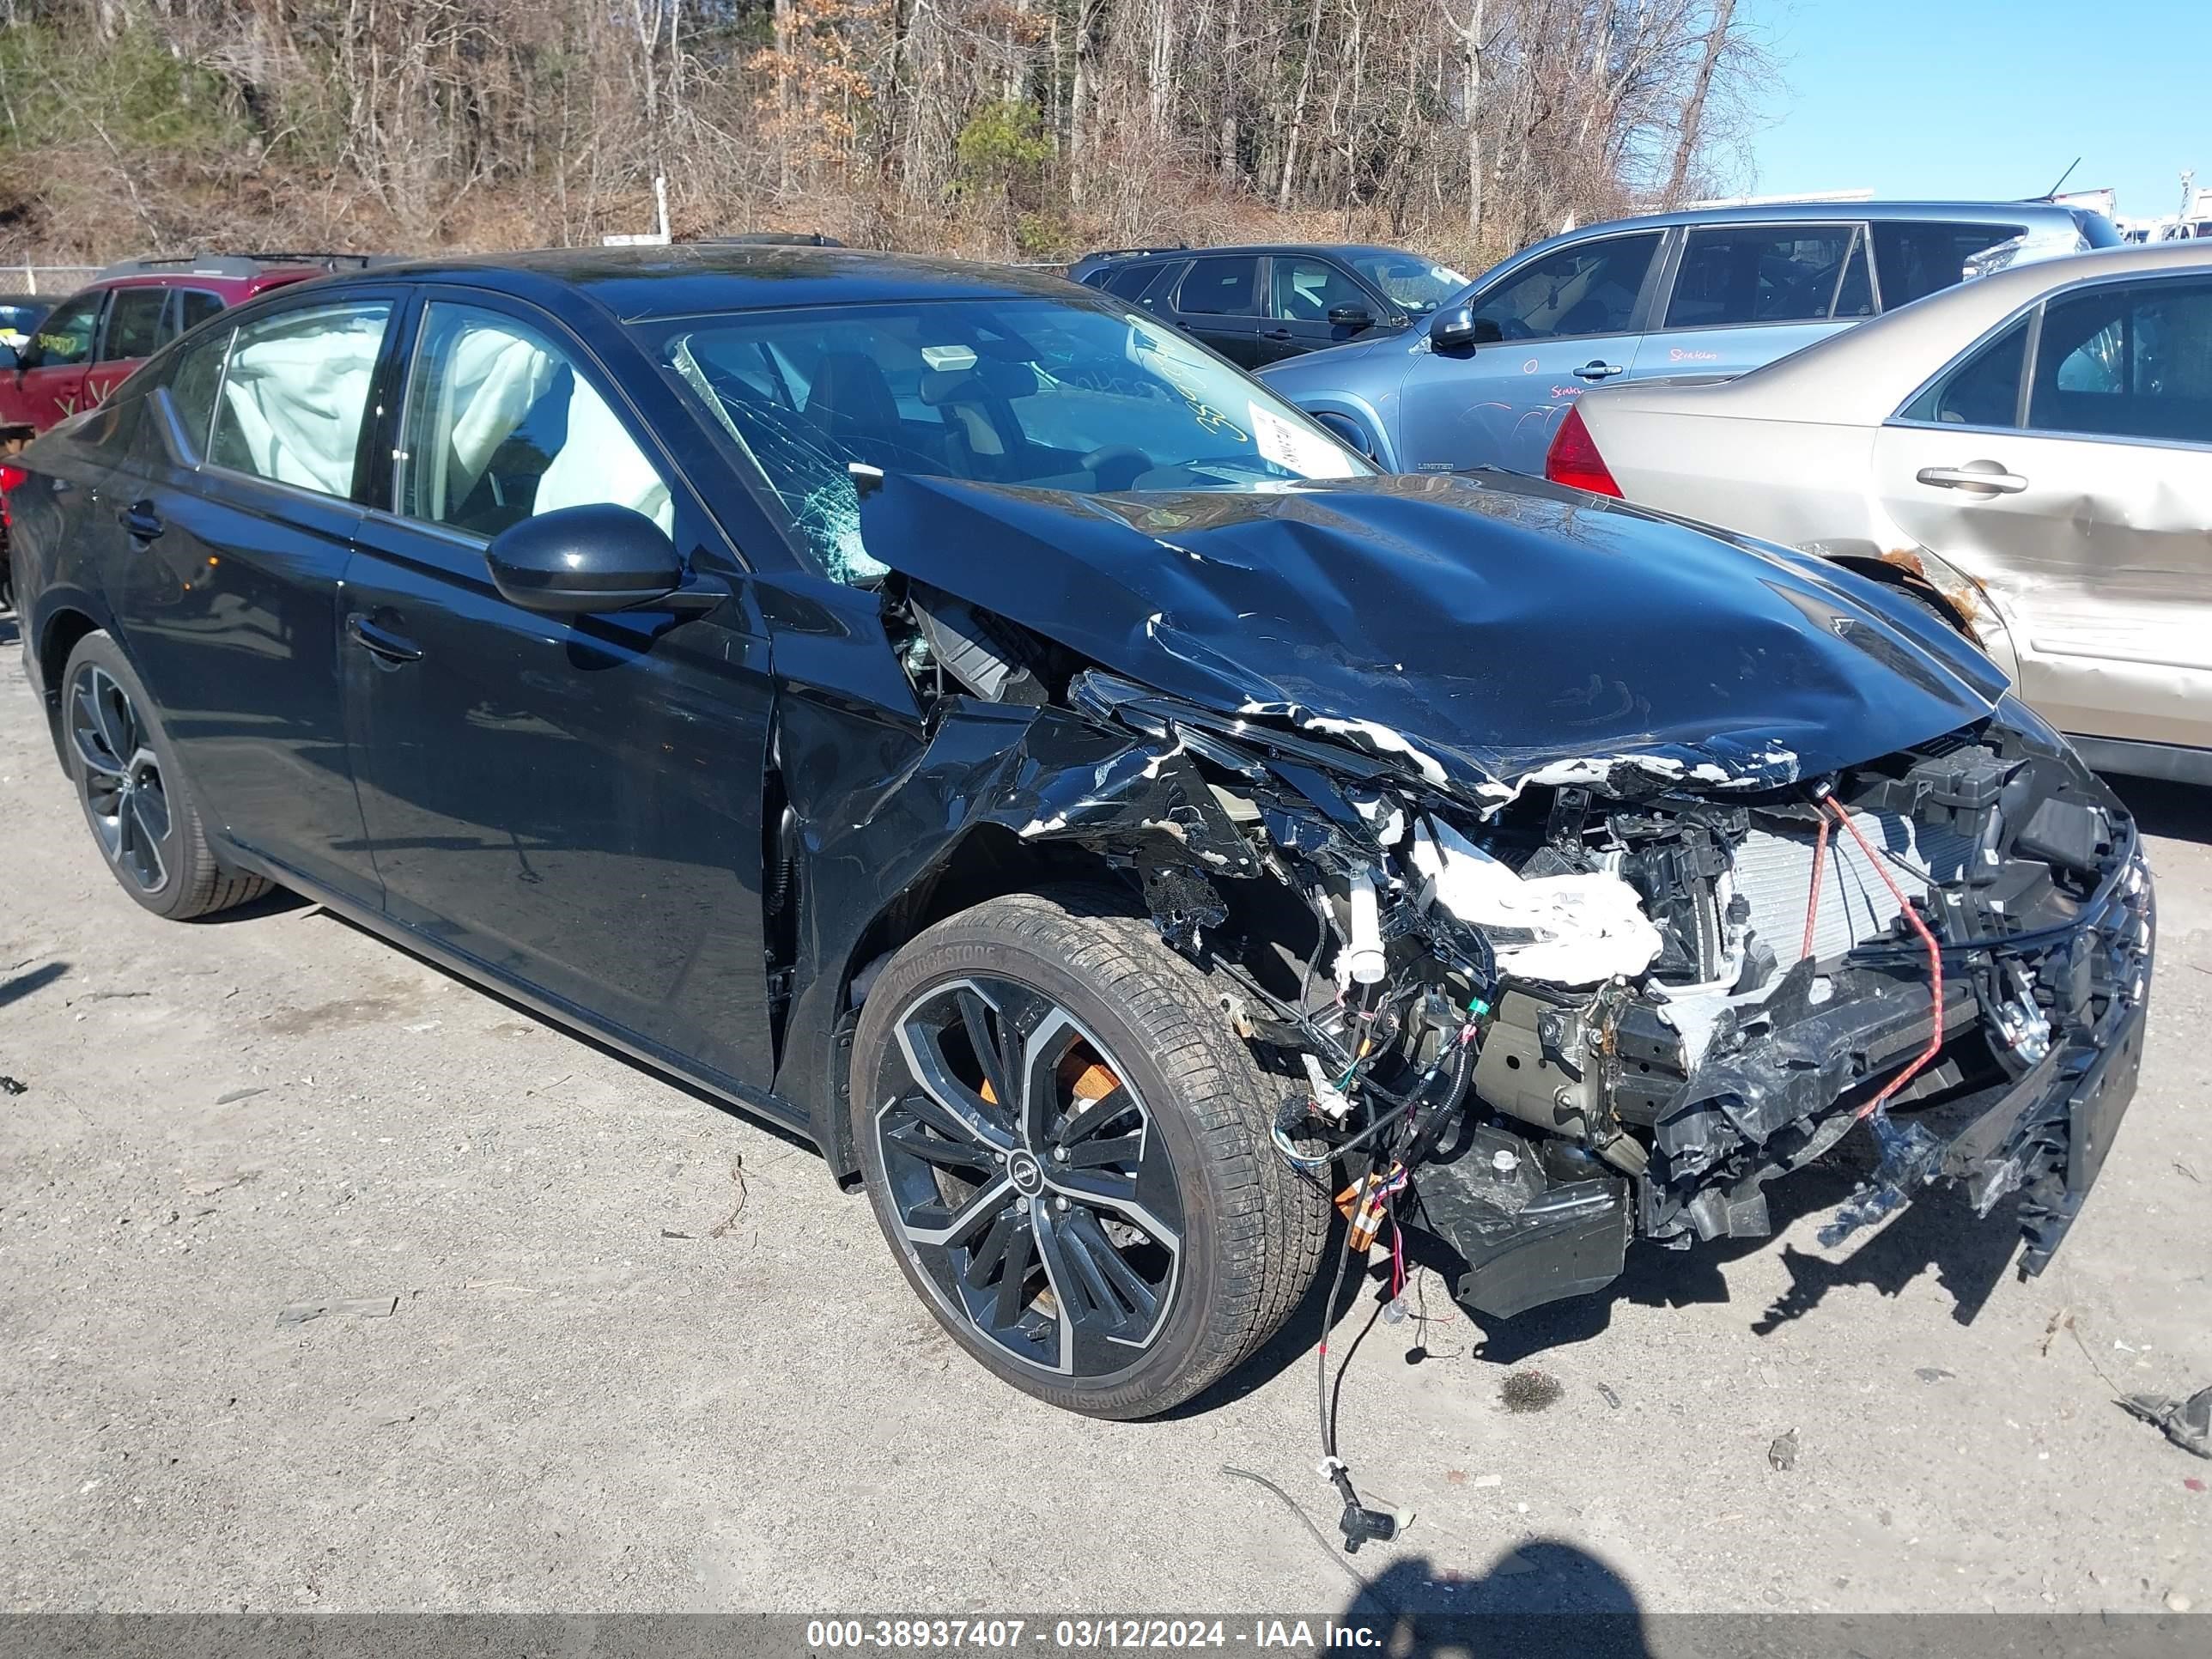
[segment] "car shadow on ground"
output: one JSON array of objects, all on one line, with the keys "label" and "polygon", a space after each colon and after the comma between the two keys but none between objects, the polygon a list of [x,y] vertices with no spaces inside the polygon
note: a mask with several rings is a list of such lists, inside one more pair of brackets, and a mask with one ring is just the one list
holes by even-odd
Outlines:
[{"label": "car shadow on ground", "polygon": [[17,618],[13,612],[0,612],[0,647],[14,645],[21,639],[20,625]]},{"label": "car shadow on ground", "polygon": [[[1791,1283],[1783,1293],[1749,1318],[1748,1328],[1762,1336],[1814,1313],[1832,1292],[1861,1285],[1893,1297],[1932,1267],[1953,1302],[1953,1317],[1960,1325],[1972,1323],[2000,1282],[2020,1243],[2020,1233],[2008,1204],[1978,1218],[1956,1190],[1926,1190],[1879,1231],[1832,1251],[1810,1251],[1767,1237],[1696,1243],[1685,1251],[1632,1243],[1621,1276],[1602,1291],[1544,1305],[1506,1320],[1472,1315],[1471,1357],[1504,1367],[1594,1340],[1607,1332],[1617,1305],[1670,1308],[1733,1303],[1727,1267],[1759,1252],[1777,1251]],[[1852,1194],[1864,1174],[1845,1164],[1822,1164],[1767,1188],[1772,1230],[1778,1235],[1801,1218],[1830,1211]],[[1408,1261],[1434,1269],[1448,1290],[1466,1269],[1459,1255],[1431,1234],[1407,1227]]]},{"label": "car shadow on ground", "polygon": [[1559,1539],[1534,1537],[1509,1548],[1478,1575],[1466,1576],[1436,1568],[1424,1557],[1403,1557],[1363,1586],[1337,1620],[1336,1624],[1375,1633],[1369,1648],[1402,1659],[1647,1659],[1650,1652],[1639,1600],[1622,1573],[1583,1548]]}]

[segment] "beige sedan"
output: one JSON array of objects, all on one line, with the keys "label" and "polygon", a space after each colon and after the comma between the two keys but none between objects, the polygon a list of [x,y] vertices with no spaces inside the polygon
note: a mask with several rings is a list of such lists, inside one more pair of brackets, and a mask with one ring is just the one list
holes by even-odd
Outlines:
[{"label": "beige sedan", "polygon": [[1634,385],[1588,393],[1553,443],[1550,477],[1811,551],[1905,589],[1980,642],[2031,702],[2103,769],[2212,784],[2212,244],[2172,244],[2086,254],[2002,272],[1934,295],[1727,383]]}]

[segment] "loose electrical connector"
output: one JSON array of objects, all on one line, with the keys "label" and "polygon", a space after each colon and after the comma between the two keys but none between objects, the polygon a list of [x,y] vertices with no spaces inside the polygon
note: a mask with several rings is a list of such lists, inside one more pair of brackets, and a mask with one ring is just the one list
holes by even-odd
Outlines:
[{"label": "loose electrical connector", "polygon": [[1346,1188],[1336,1196],[1335,1204],[1349,1223],[1348,1247],[1357,1254],[1370,1248],[1388,1214],[1387,1200],[1405,1189],[1408,1182],[1408,1171],[1402,1164],[1394,1162],[1387,1177],[1368,1182],[1364,1200],[1361,1199],[1359,1183]]},{"label": "loose electrical connector", "polygon": [[1381,1510],[1361,1504],[1350,1477],[1348,1468],[1340,1458],[1331,1456],[1322,1459],[1318,1471],[1333,1484],[1344,1502],[1339,1522],[1347,1553],[1356,1553],[1363,1542],[1394,1540],[1410,1526],[1416,1516],[1412,1510]]}]

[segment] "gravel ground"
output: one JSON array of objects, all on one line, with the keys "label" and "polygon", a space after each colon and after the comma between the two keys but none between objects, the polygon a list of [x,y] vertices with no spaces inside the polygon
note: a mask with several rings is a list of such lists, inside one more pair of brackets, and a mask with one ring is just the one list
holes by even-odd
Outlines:
[{"label": "gravel ground", "polygon": [[[155,921],[114,889],[59,775],[11,642],[0,659],[0,1069],[27,1086],[0,1104],[0,1596],[9,1609],[1330,1610],[1348,1600],[1345,1566],[1233,1464],[1279,1481],[1332,1532],[1333,1504],[1315,1472],[1314,1309],[1231,1386],[1168,1422],[1107,1425],[1055,1413],[992,1382],[957,1352],[906,1290],[862,1200],[838,1193],[805,1147],[293,901],[197,927]],[[2162,1611],[2212,1603],[2212,1472],[2113,1406],[2114,1388],[2181,1393],[2212,1382],[2212,795],[2124,784],[2153,827],[2163,933],[2143,1083],[2095,1195],[2051,1271],[2025,1285],[2008,1270],[2013,1231],[1931,1196],[1847,1256],[1813,1243],[1847,1178],[1814,1170],[1780,1192],[1778,1238],[1685,1256],[1640,1251],[1615,1291],[1486,1334],[1427,1281],[1428,1322],[1372,1326],[1344,1392],[1344,1449],[1364,1486],[1419,1513],[1404,1540],[1357,1558],[1406,1597],[1676,1610]],[[1376,1310],[1365,1296],[1345,1316],[1340,1349]],[[1772,1443],[1795,1431],[1794,1466],[1771,1467]]]}]

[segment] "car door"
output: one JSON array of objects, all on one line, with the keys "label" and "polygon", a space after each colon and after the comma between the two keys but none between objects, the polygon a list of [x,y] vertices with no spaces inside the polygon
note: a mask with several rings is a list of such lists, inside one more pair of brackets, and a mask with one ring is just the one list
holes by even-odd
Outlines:
[{"label": "car door", "polygon": [[95,354],[84,375],[83,404],[94,407],[103,401],[146,359],[176,334],[167,324],[173,304],[171,289],[159,285],[121,286],[112,291]]},{"label": "car door", "polygon": [[340,692],[338,598],[360,508],[354,501],[373,384],[397,307],[393,293],[370,289],[263,313],[237,329],[214,331],[165,365],[155,398],[161,441],[135,444],[123,468],[102,487],[118,537],[117,566],[109,583],[128,649],[163,714],[181,761],[216,823],[241,846],[341,896],[372,907],[380,898],[347,757]]},{"label": "car door", "polygon": [[2184,275],[2097,283],[2063,292],[1966,355],[1881,429],[1875,445],[1876,489],[1899,528],[1981,581],[2003,607],[2019,659],[2022,694],[2063,730],[2097,737],[2212,748],[2212,276]]},{"label": "car door", "polygon": [[1444,471],[1492,465],[1539,477],[1555,425],[1585,389],[1627,377],[1637,362],[1640,321],[1647,311],[1665,232],[1653,229],[1579,240],[1504,270],[1469,301],[1477,332],[1474,347],[1416,352],[1401,392],[1399,459],[1403,471]]},{"label": "car door", "polygon": [[1875,310],[1866,234],[1860,224],[1838,222],[1696,226],[1688,228],[1672,261],[1672,276],[1651,328],[1638,347],[1634,377],[1640,381],[1672,375],[1737,376],[1874,315]]},{"label": "car door", "polygon": [[[389,916],[647,1048],[763,1087],[771,1073],[762,901],[763,776],[771,693],[766,640],[738,562],[613,380],[571,332],[550,317],[487,294],[434,289],[421,310],[398,413],[389,487],[361,527],[346,594],[344,681],[354,768]],[[657,606],[574,617],[512,605],[492,586],[485,556],[492,537],[534,514],[596,501],[640,509],[674,538],[699,578],[730,584],[733,596],[704,616]]]},{"label": "car door", "polygon": [[95,360],[87,370],[85,400],[90,405],[104,401],[151,355],[187,330],[224,308],[221,297],[212,293],[162,285],[120,287],[111,301]]},{"label": "car door", "polygon": [[82,408],[85,373],[92,360],[107,293],[95,289],[63,301],[42,322],[25,353],[20,354],[3,415],[7,422],[42,432]]},{"label": "car door", "polygon": [[1175,291],[1171,303],[1173,319],[1177,325],[1239,366],[1250,369],[1260,363],[1261,301],[1259,293],[1261,258],[1255,254],[1208,256],[1194,259]]},{"label": "car door", "polygon": [[1378,324],[1395,316],[1395,309],[1334,260],[1318,254],[1276,253],[1268,258],[1267,313],[1259,331],[1258,361],[1264,364],[1368,336]]}]

